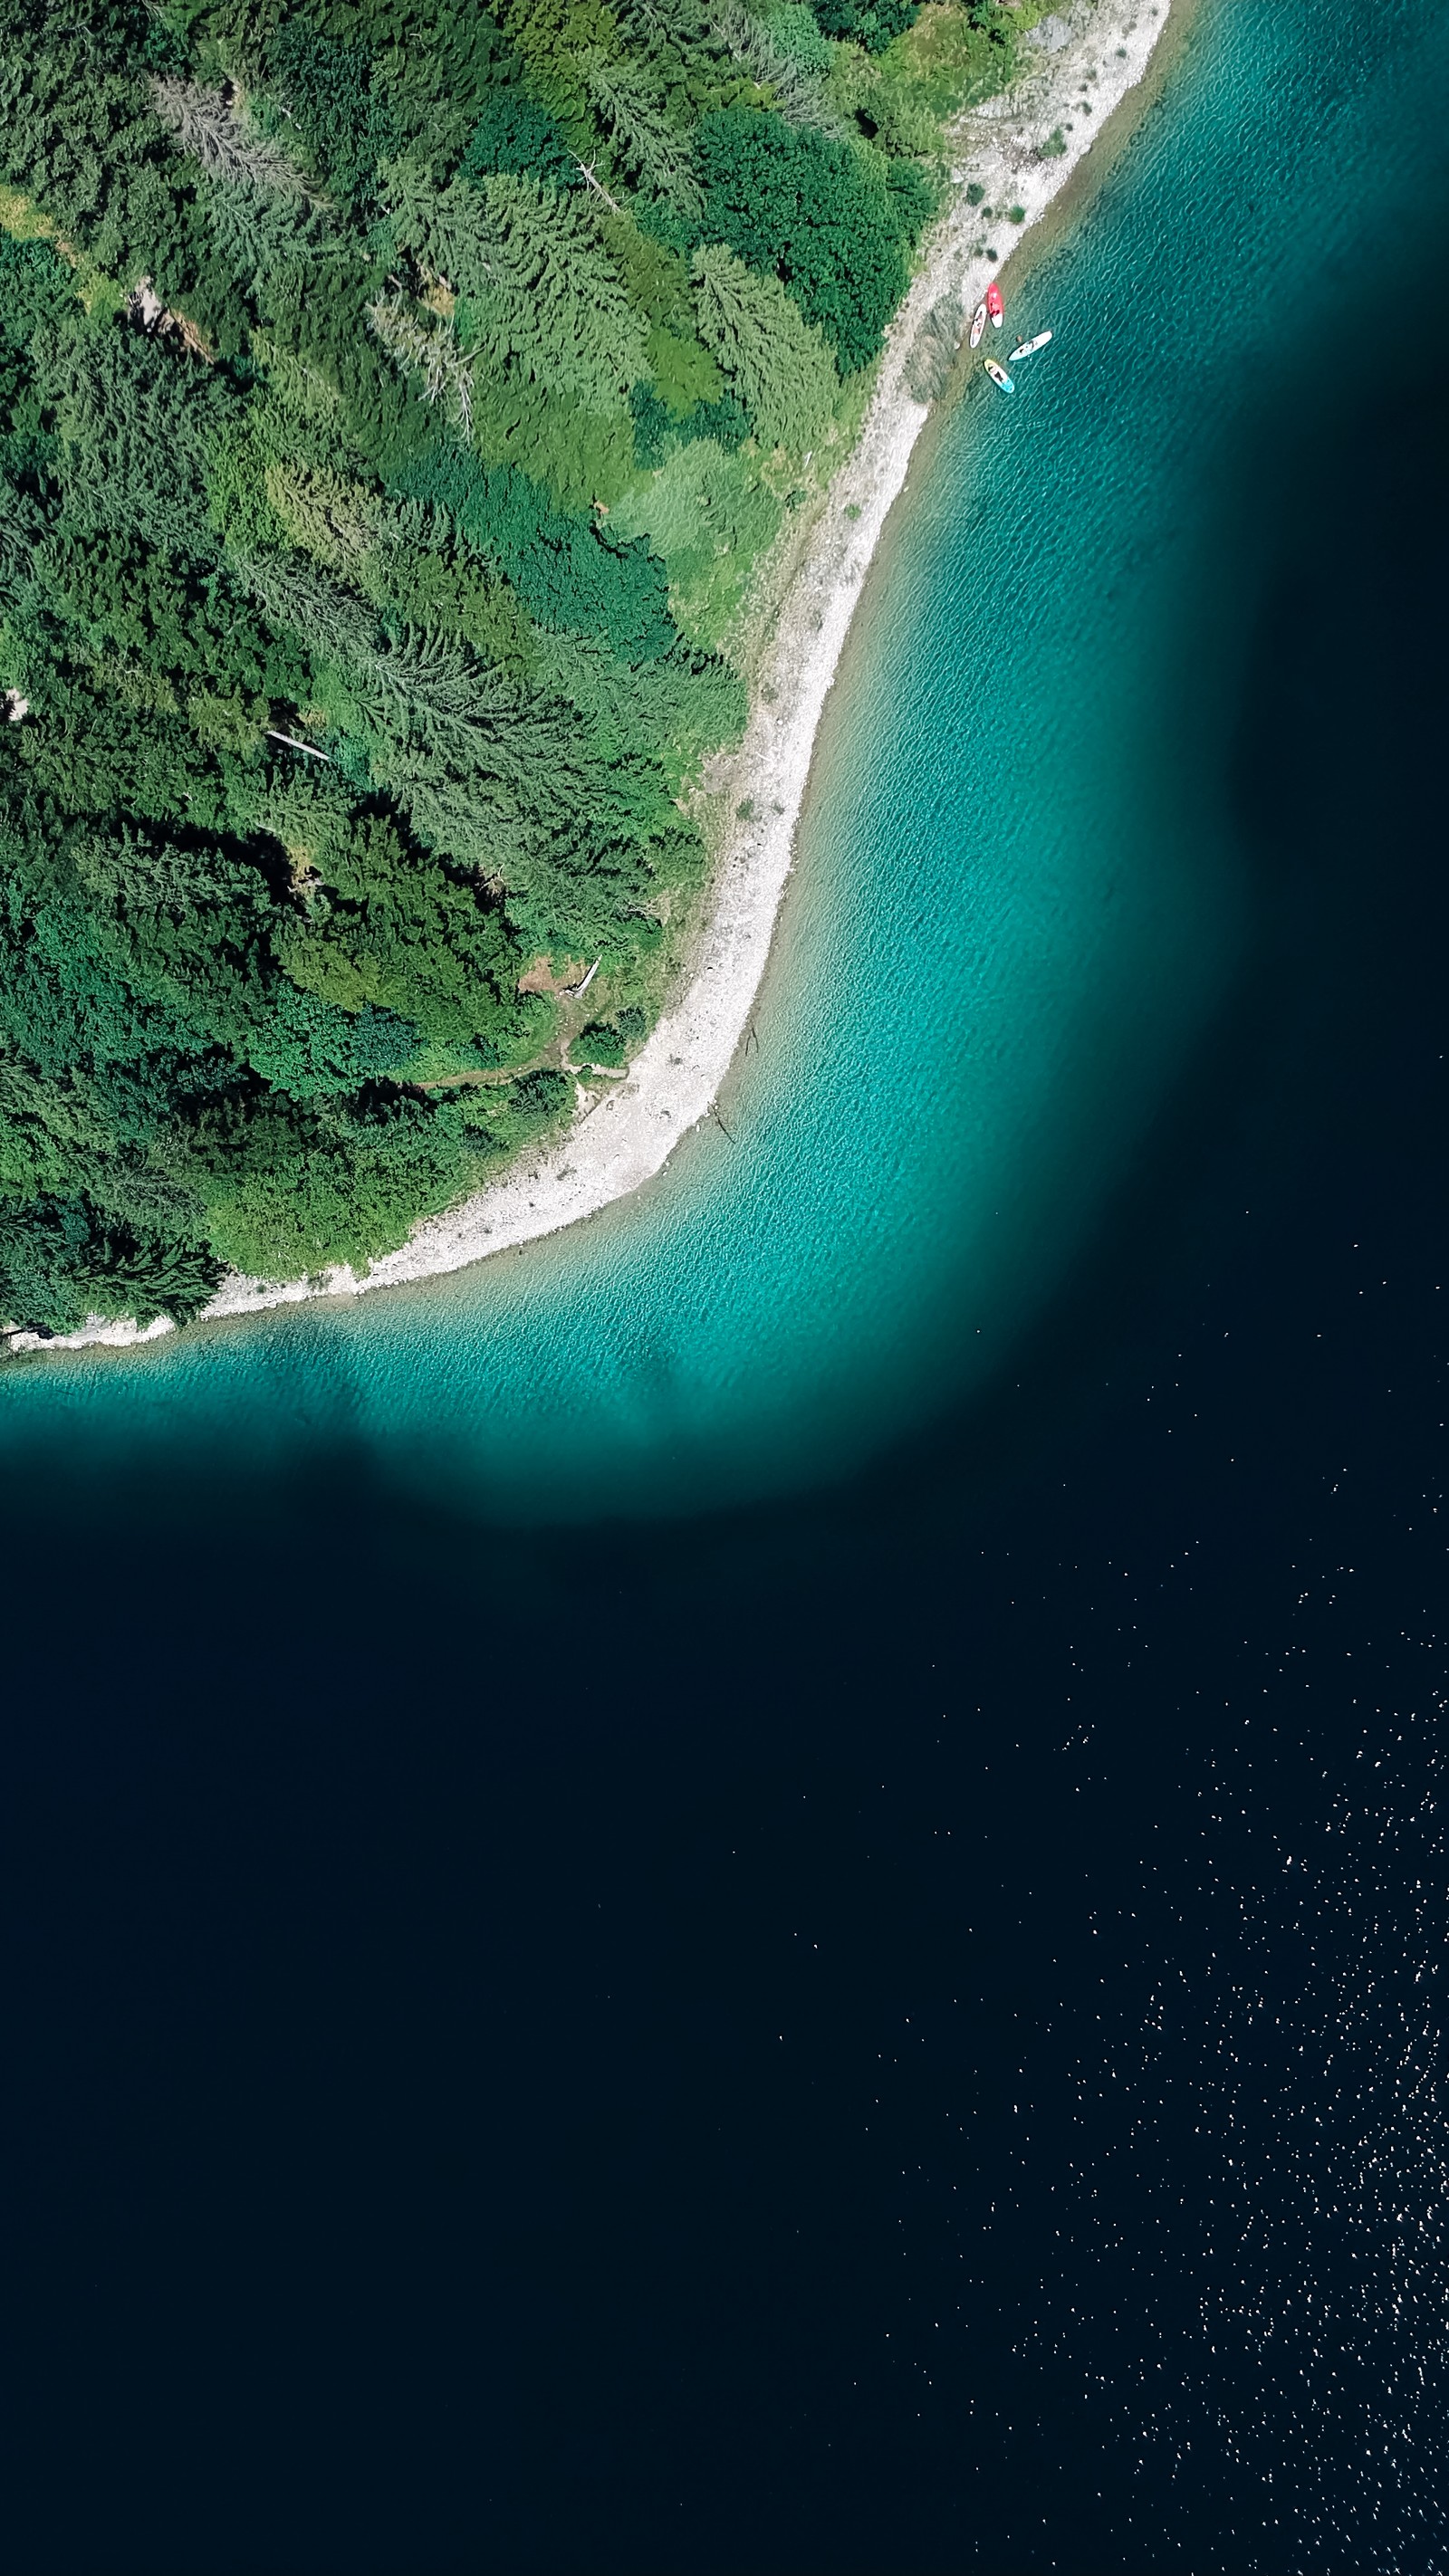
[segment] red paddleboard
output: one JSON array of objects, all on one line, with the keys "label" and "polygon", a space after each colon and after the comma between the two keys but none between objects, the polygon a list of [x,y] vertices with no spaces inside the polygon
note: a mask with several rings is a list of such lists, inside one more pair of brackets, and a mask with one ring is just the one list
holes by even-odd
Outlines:
[{"label": "red paddleboard", "polygon": [[1000,329],[1004,322],[1004,305],[999,286],[993,281],[987,288],[985,301],[993,326]]}]

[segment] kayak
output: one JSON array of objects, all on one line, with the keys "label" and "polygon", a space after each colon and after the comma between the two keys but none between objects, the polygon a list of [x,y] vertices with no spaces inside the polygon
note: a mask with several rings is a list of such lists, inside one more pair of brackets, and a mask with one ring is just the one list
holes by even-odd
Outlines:
[{"label": "kayak", "polygon": [[1001,328],[1004,322],[1004,304],[999,287],[994,281],[988,287],[985,300],[987,309],[994,327]]},{"label": "kayak", "polygon": [[994,359],[989,358],[983,362],[985,370],[993,382],[1005,393],[1012,394],[1015,390],[1013,379]]},{"label": "kayak", "polygon": [[1033,354],[1049,343],[1053,337],[1053,332],[1049,328],[1015,347],[1010,353],[1010,363],[1015,363]]},{"label": "kayak", "polygon": [[970,346],[973,351],[978,347],[984,331],[988,309],[984,301],[978,305],[972,320],[970,332]]}]

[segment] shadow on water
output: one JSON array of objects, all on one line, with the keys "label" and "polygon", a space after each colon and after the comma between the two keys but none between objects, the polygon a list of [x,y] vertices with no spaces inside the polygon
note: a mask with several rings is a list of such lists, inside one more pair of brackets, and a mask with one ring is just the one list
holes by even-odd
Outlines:
[{"label": "shadow on water", "polygon": [[[484,1528],[393,1493],[366,1451],[341,1444],[278,1477],[112,1462],[79,1483],[32,1459],[0,1498],[10,1692],[3,1867],[14,2014],[6,2565],[20,2571],[748,2571],[1435,2565],[1428,2440],[1370,2540],[1342,2391],[1313,2420],[1221,2288],[1225,2158],[1266,2166],[1283,2066],[1271,2040],[1227,2134],[1206,2115],[1212,1980],[1243,1946],[1244,1889],[1266,1886],[1366,1737],[1442,1675],[1443,1542],[1432,1520],[1443,1360],[1446,889],[1434,754],[1446,696],[1445,383],[1420,382],[1306,457],[1267,599],[1232,759],[1261,896],[1256,966],[1067,1294],[992,1398],[830,1492],[712,1520],[539,1535]],[[1300,1954],[1270,1922],[1263,1970],[1289,2017]],[[1307,2007],[1303,2100],[1336,2117]],[[1440,2329],[1411,2320],[1443,2437]],[[1332,2308],[1348,2252],[1324,2237],[1309,2287]],[[1269,2317],[1289,2277],[1249,2285]]]},{"label": "shadow on water", "polygon": [[1381,1151],[1397,1165],[1413,1138],[1423,1150],[1415,1195],[1438,1193],[1444,1088],[1437,1043],[1446,1023],[1449,877],[1434,861],[1445,845],[1441,757],[1446,669],[1439,619],[1449,588],[1449,536],[1441,462],[1449,419],[1449,380],[1423,378],[1400,389],[1391,413],[1375,403],[1296,455],[1283,481],[1293,500],[1271,535],[1275,564],[1257,585],[1256,635],[1231,754],[1232,809],[1253,895],[1251,940],[1229,1001],[1162,1110],[1131,1173],[1045,1320],[1018,1343],[1002,1378],[946,1428],[939,1423],[848,1492],[852,1516],[880,1483],[914,1483],[944,1449],[955,1460],[954,1493],[991,1517],[1013,1489],[1030,1487],[1073,1438],[1088,1444],[1110,1415],[1123,1378],[1168,1371],[1179,1320],[1204,1283],[1226,1268],[1237,1224],[1252,1217],[1263,1268],[1284,1258],[1306,1207],[1333,1208],[1335,1168],[1347,1149]]}]

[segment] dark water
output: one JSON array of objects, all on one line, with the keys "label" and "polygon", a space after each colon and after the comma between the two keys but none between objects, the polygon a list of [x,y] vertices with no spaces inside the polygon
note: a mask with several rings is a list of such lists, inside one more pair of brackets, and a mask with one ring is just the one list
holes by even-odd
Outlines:
[{"label": "dark water", "polygon": [[1309,404],[1253,580],[1253,647],[1223,757],[1257,923],[1249,961],[1094,1245],[996,1386],[832,1488],[723,1516],[529,1534],[394,1489],[372,1448],[338,1441],[269,1476],[161,1453],[11,1456],[0,1516],[7,1579],[4,2565],[27,2571],[760,2571],[1444,2568],[1446,2564],[1445,1881],[1436,1732],[1445,1691],[1446,889],[1444,807],[1448,244],[1429,230],[1397,254],[1395,319],[1359,336],[1352,384]]}]

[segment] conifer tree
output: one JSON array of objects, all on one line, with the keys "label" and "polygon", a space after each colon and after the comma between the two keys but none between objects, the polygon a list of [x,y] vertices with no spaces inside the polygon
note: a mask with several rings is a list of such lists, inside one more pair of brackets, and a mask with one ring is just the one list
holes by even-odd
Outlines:
[{"label": "conifer tree", "polygon": [[783,51],[767,24],[753,16],[743,0],[717,0],[712,22],[713,41],[758,85],[771,91],[775,110],[788,124],[813,127],[838,140],[847,139],[848,129],[819,78],[813,77]]},{"label": "conifer tree", "polygon": [[400,735],[420,731],[434,741],[447,743],[455,755],[471,755],[488,728],[511,721],[517,714],[518,696],[500,672],[482,667],[462,641],[408,626],[400,641],[382,644],[349,657],[351,670],[371,696],[384,731]]},{"label": "conifer tree", "polygon": [[566,195],[527,175],[491,174],[475,186],[457,178],[441,190],[407,173],[395,182],[394,205],[400,231],[427,266],[449,284],[467,308],[468,330],[496,364],[603,411],[616,409],[646,368],[643,326],[628,302],[621,280],[599,240],[596,221],[579,194]]},{"label": "conifer tree", "polygon": [[243,587],[277,625],[291,628],[316,654],[357,660],[377,645],[377,625],[372,611],[349,593],[326,581],[310,567],[273,551],[253,555],[233,554],[230,568]]},{"label": "conifer tree", "polygon": [[350,573],[377,542],[379,512],[376,503],[361,485],[349,484],[325,469],[276,460],[266,468],[265,489],[270,507],[300,547],[331,570]]},{"label": "conifer tree", "polygon": [[698,249],[693,262],[699,335],[730,379],[767,445],[801,449],[811,444],[829,418],[839,387],[833,359],[820,331],[806,321],[778,279],[756,273],[721,244]]},{"label": "conifer tree", "polygon": [[472,375],[475,352],[463,352],[451,322],[431,314],[425,317],[400,291],[376,299],[367,309],[368,325],[400,366],[421,379],[429,403],[444,399],[448,415],[467,437],[471,431],[473,414]]},{"label": "conifer tree", "polygon": [[584,68],[590,100],[606,126],[617,155],[632,177],[688,214],[699,213],[704,199],[692,167],[687,141],[669,121],[653,83],[639,65],[595,51]]},{"label": "conifer tree", "polygon": [[193,154],[207,176],[266,195],[299,200],[314,195],[303,172],[281,147],[256,133],[230,97],[178,78],[155,78],[151,84],[151,96],[158,116],[175,134],[182,150]]}]

